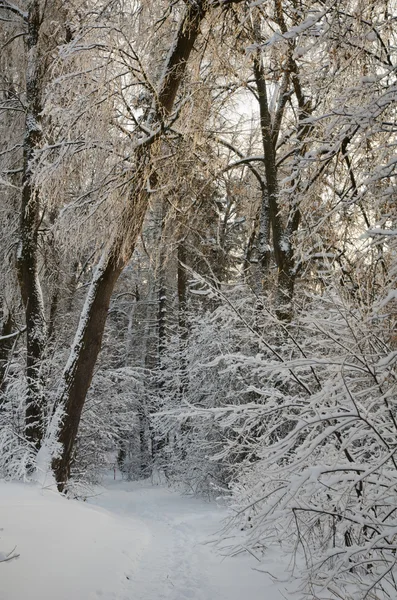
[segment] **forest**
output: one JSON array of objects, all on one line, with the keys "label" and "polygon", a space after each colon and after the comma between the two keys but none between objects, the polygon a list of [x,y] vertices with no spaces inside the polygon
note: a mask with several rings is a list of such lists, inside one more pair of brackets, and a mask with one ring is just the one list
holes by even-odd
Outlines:
[{"label": "forest", "polygon": [[231,553],[249,552],[260,562],[273,543],[286,554],[304,599],[383,600],[397,596],[397,0],[5,0],[0,2],[0,479],[29,482],[37,469],[53,472],[59,492],[78,498],[116,464],[127,480],[140,480],[161,472],[169,485],[209,499],[223,496],[231,512],[222,536],[228,539]]}]

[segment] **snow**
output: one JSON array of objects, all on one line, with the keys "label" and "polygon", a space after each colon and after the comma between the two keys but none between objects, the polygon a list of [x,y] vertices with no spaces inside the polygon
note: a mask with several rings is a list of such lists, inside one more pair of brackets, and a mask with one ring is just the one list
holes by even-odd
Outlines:
[{"label": "snow", "polygon": [[0,550],[7,555],[15,546],[20,558],[1,564],[0,600],[25,600],[28,593],[30,600],[84,600],[95,600],[102,598],[109,600],[126,600],[131,597],[128,592],[131,569],[139,562],[139,554],[143,551],[149,540],[148,532],[143,523],[126,517],[122,519],[104,510],[87,505],[82,502],[64,499],[56,492],[26,484],[0,483]]},{"label": "snow", "polygon": [[153,485],[149,481],[128,483],[108,480],[107,487],[96,490],[97,494],[85,502],[65,499],[52,489],[29,484],[0,482],[0,553],[7,556],[14,548],[18,558],[0,564],[0,600],[26,600],[27,594],[31,600],[132,600],[241,600],[242,594],[250,600],[281,600],[285,597],[268,574],[253,570],[259,565],[251,555],[222,557],[213,545],[207,543],[222,524],[226,511],[215,504],[173,492],[161,485]]},{"label": "snow", "polygon": [[[318,25],[326,13],[325,11],[320,11],[322,12],[318,12],[316,16],[310,16],[300,24],[292,27],[287,31],[285,33],[275,32],[271,38],[267,40],[265,45],[273,45],[279,42],[284,39],[294,39],[313,27]],[[315,35],[315,32],[312,33]]]},{"label": "snow", "polygon": [[[35,462],[36,470],[33,476],[34,481],[38,483],[42,488],[52,486],[55,490],[56,482],[50,467],[52,461],[52,457],[49,445],[46,443],[44,443],[37,454]],[[51,429],[52,422],[50,426]]]}]

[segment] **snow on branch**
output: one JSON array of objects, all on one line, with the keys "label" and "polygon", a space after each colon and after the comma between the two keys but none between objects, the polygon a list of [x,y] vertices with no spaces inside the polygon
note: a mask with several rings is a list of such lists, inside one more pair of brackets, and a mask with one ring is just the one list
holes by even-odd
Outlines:
[{"label": "snow on branch", "polygon": [[12,12],[12,13],[17,15],[23,19],[25,21],[27,21],[28,17],[28,13],[23,11],[16,5],[12,3],[7,0],[0,0],[0,9],[6,10]]},{"label": "snow on branch", "polygon": [[12,561],[10,560],[16,559],[20,557],[20,554],[18,554],[15,552],[16,548],[15,546],[14,549],[10,552],[7,554],[4,553],[0,551],[0,563],[5,562]]}]

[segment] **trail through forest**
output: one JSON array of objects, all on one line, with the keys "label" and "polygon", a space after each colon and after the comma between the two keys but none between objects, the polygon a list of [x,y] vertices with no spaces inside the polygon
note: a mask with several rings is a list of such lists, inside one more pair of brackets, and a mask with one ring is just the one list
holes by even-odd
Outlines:
[{"label": "trail through forest", "polygon": [[251,556],[222,557],[210,542],[221,527],[226,511],[209,502],[188,496],[183,496],[160,485],[153,485],[148,482],[142,483],[113,482],[108,480],[103,494],[89,501],[125,518],[139,518],[146,527],[149,534],[149,541],[140,559],[127,575],[131,582],[132,597],[137,600],[241,600],[242,596],[250,600],[282,600],[283,596],[267,574],[253,570],[257,563]]},{"label": "trail through forest", "polygon": [[[48,481],[43,486],[0,481],[0,561],[8,556],[15,557],[0,564],[0,600],[26,600],[27,591],[31,600],[139,600],[256,600],[283,600],[282,587],[278,588],[268,575],[254,570],[258,563],[249,554],[223,558],[209,541],[221,527],[226,511],[215,503],[179,494],[162,485],[154,485],[150,481],[132,482],[106,480],[86,502],[66,499],[57,493]],[[272,565],[270,556],[267,565],[270,571],[277,562],[276,556]]]}]

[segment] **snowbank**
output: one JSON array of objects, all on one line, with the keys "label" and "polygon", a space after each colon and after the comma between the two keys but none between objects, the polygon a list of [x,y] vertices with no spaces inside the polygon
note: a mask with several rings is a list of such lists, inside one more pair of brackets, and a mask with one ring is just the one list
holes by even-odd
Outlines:
[{"label": "snowbank", "polygon": [[16,547],[19,558],[0,564],[0,600],[99,600],[131,600],[131,576],[151,538],[146,526],[142,521],[129,517],[119,517],[103,509],[61,497],[57,492],[31,485],[5,482],[0,482],[0,554],[7,555]]}]

